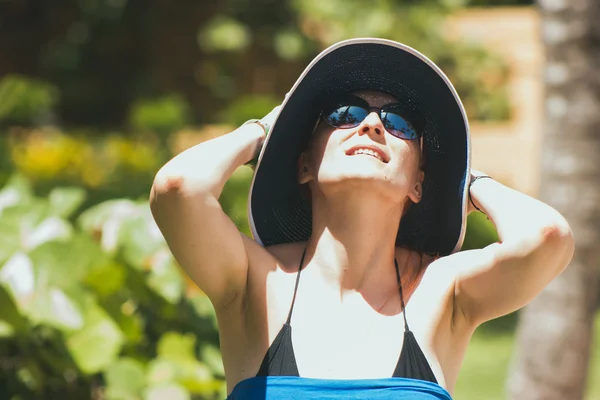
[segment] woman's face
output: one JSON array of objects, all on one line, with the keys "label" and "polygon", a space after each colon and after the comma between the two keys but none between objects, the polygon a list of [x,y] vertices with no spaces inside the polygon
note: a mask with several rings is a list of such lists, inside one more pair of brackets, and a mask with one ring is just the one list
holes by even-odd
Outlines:
[{"label": "woman's face", "polygon": [[[421,138],[410,140],[398,138],[386,130],[378,114],[374,110],[356,127],[343,129],[332,127],[321,119],[314,132],[308,149],[301,156],[299,168],[299,184],[311,182],[323,191],[354,185],[362,190],[371,190],[381,195],[400,201],[408,198],[415,203],[420,201],[423,173],[420,167],[421,155]],[[365,100],[370,106],[379,108],[398,101],[392,96],[378,91],[364,90],[352,94]]]}]

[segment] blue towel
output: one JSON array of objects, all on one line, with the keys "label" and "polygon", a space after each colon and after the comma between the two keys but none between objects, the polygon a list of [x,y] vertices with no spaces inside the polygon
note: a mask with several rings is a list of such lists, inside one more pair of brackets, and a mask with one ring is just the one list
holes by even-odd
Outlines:
[{"label": "blue towel", "polygon": [[361,379],[357,380],[343,379],[321,379],[284,376],[268,376],[266,377],[253,377],[242,381],[237,384],[227,399],[232,400],[255,400],[292,399],[296,400],[303,399],[362,399],[377,400],[381,399],[424,400],[452,400],[450,395],[444,388],[437,384],[422,380],[403,378]]}]

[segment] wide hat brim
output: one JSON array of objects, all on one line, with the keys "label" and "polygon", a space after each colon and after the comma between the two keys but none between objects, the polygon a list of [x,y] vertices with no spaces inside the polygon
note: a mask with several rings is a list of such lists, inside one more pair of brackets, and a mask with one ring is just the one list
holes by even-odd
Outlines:
[{"label": "wide hat brim", "polygon": [[412,48],[390,40],[367,38],[352,39],[337,43],[320,53],[304,71],[284,100],[259,156],[251,186],[248,205],[250,226],[255,240],[264,246],[307,241],[311,235],[312,221],[311,205],[303,195],[297,182],[297,165],[300,154],[305,149],[319,117],[323,99],[333,95],[364,89],[380,90],[400,99],[422,117],[423,149],[426,162],[421,203],[411,205],[401,222],[396,240],[397,245],[407,247],[425,254],[444,256],[459,250],[463,243],[466,224],[467,191],[470,172],[470,144],[468,120],[463,106],[454,88],[446,76],[431,60]]}]

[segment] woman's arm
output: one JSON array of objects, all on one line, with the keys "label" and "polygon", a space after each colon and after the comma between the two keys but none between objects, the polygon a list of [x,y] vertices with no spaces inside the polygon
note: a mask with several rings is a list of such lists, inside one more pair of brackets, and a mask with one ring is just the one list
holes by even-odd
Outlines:
[{"label": "woman's arm", "polygon": [[[252,123],[241,127],[230,133],[195,146],[181,153],[164,165],[156,175],[150,194],[150,204],[153,215],[160,229],[177,261],[197,285],[209,296],[215,307],[230,304],[245,288],[248,265],[247,251],[246,246],[256,244],[244,235],[240,233],[235,225],[222,210],[218,199],[226,182],[237,168],[253,158],[264,141],[266,131],[259,123]],[[276,113],[276,109],[264,119],[267,126]]]},{"label": "woman's arm", "polygon": [[[492,179],[484,178],[477,180],[470,188],[471,197],[477,208],[481,209],[495,225],[500,238],[500,243],[496,243],[479,250],[466,251],[447,257],[458,272],[455,281],[455,307],[465,319],[475,325],[512,312],[526,305],[567,266],[573,256],[574,244],[571,230],[566,220],[553,208],[531,197],[507,187]],[[473,170],[473,176],[482,174]]]}]

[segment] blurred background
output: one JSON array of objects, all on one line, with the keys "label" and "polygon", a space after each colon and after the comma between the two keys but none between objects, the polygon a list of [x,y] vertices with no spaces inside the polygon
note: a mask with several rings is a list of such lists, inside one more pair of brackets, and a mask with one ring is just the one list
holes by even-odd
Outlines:
[{"label": "blurred background", "polygon": [[[180,272],[152,219],[146,202],[154,175],[167,160],[187,147],[228,132],[250,118],[260,118],[278,104],[311,59],[328,45],[349,37],[374,36],[397,40],[417,48],[446,71],[465,104],[472,125],[473,165],[513,188],[542,199],[559,209],[588,240],[580,242],[568,280],[558,280],[532,312],[509,315],[479,327],[469,348],[454,395],[456,399],[600,399],[600,350],[592,345],[600,340],[597,292],[600,286],[595,241],[599,238],[596,205],[600,197],[595,161],[600,138],[595,140],[600,93],[597,71],[600,54],[600,33],[593,27],[600,14],[593,2],[540,2],[524,0],[227,0],[217,1],[195,0],[0,0],[0,399],[78,399],[159,400],[215,399],[226,397],[214,312],[205,295]],[[243,166],[230,178],[220,202],[241,230],[248,233],[246,202],[252,171]],[[481,215],[471,215],[464,249],[478,248],[498,240],[493,225]]]}]

